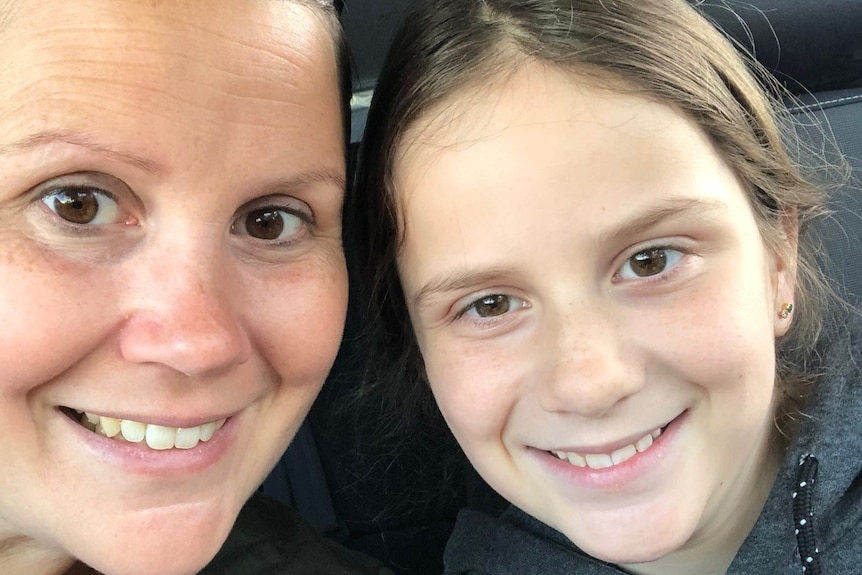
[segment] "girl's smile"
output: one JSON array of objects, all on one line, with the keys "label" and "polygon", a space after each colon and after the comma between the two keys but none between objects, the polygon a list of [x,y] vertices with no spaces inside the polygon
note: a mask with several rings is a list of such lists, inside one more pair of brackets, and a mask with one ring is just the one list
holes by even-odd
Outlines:
[{"label": "girl's smile", "polygon": [[448,101],[408,129],[392,175],[405,238],[398,261],[400,279],[432,391],[450,428],[482,477],[507,500],[559,531],[592,556],[619,564],[650,562],[674,550],[698,547],[704,533],[730,533],[722,544],[749,529],[774,477],[771,437],[774,408],[775,340],[788,326],[774,311],[792,296],[792,265],[768,252],[742,186],[699,129],[677,110],[633,95],[597,87],[577,75],[530,63],[466,98]]}]

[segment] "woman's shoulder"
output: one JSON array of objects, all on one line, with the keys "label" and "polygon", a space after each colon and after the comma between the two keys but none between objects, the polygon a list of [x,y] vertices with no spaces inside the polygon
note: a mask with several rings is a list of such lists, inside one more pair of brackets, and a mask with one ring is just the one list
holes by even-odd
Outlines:
[{"label": "woman's shoulder", "polygon": [[296,511],[260,494],[255,494],[244,506],[227,540],[209,565],[201,571],[199,575],[391,575],[391,571],[382,566],[379,561],[346,548],[320,535]]}]

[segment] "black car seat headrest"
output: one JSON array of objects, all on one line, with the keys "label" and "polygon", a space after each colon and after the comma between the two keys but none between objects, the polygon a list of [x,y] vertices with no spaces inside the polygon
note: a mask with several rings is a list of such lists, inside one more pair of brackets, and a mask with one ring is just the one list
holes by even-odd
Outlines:
[{"label": "black car seat headrest", "polygon": [[812,92],[862,86],[862,1],[853,0],[690,0],[697,9],[748,51],[794,93]]}]

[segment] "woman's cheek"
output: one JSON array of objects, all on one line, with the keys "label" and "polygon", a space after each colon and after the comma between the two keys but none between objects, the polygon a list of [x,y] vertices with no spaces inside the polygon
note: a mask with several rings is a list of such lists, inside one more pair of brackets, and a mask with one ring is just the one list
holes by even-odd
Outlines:
[{"label": "woman's cheek", "polygon": [[4,381],[3,392],[19,386],[25,391],[34,386],[49,381],[86,353],[86,348],[95,346],[110,328],[112,300],[112,274],[60,257],[28,241],[7,241],[0,234],[0,310],[0,368]]}]

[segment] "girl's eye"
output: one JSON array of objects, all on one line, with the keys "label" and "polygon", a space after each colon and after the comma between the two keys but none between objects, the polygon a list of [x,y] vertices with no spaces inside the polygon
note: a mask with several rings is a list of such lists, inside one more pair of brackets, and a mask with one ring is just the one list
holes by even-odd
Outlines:
[{"label": "girl's eye", "polygon": [[44,195],[41,200],[50,210],[69,223],[77,225],[106,225],[117,223],[119,208],[115,199],[108,193],[93,187],[73,187],[55,188]]},{"label": "girl's eye", "polygon": [[675,249],[664,247],[652,247],[636,253],[627,260],[619,271],[619,275],[621,279],[633,279],[649,277],[658,275],[670,269],[678,263],[684,254],[680,251]]},{"label": "girl's eye", "polygon": [[282,241],[291,239],[302,231],[305,223],[303,218],[285,209],[274,207],[266,207],[252,210],[235,221],[232,227],[233,232],[240,235],[247,235],[264,241]]},{"label": "girl's eye", "polygon": [[488,318],[500,316],[514,310],[519,309],[525,306],[525,302],[521,299],[506,295],[498,294],[491,294],[474,301],[462,313],[481,318]]}]

